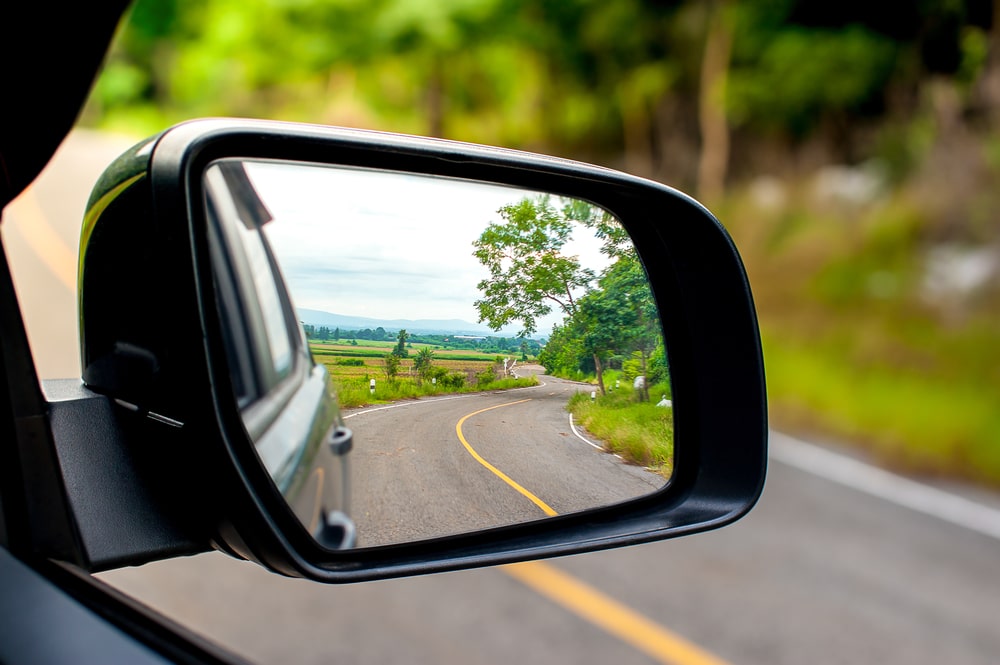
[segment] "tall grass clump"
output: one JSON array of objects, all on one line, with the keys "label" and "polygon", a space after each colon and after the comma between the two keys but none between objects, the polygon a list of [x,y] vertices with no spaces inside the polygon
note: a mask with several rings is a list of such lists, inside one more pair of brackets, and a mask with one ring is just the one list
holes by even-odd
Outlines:
[{"label": "tall grass clump", "polygon": [[[592,400],[588,393],[578,393],[570,399],[567,407],[576,421],[595,437],[601,439],[608,451],[621,455],[625,460],[654,470],[666,478],[671,477],[673,465],[673,408],[657,406],[657,402],[639,402],[633,390],[618,389]],[[650,388],[650,395],[669,395],[669,384],[656,384]]]}]

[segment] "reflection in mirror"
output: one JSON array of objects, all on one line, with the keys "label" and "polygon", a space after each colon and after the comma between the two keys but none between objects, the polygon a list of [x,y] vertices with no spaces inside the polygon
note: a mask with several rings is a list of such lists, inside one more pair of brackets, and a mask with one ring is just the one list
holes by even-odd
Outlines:
[{"label": "reflection in mirror", "polygon": [[[669,480],[673,458],[671,393],[660,320],[645,272],[626,232],[610,213],[583,200],[475,182],[400,173],[287,162],[228,161],[209,168],[241,166],[257,205],[245,208],[266,211],[267,222],[257,225],[288,289],[301,333],[318,367],[325,368],[345,424],[352,430],[350,517],[356,527],[358,548],[439,537],[606,506],[655,492]],[[228,360],[238,378],[244,351],[234,347]]]}]

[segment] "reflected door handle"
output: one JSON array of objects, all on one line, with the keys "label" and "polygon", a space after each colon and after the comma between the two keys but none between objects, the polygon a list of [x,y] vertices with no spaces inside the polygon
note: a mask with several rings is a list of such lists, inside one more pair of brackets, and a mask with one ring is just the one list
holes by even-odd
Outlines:
[{"label": "reflected door handle", "polygon": [[335,511],[324,511],[324,516],[314,537],[320,545],[328,549],[334,550],[354,548],[357,538],[355,523],[344,512],[333,510]]},{"label": "reflected door handle", "polygon": [[344,456],[352,450],[353,446],[353,433],[349,428],[342,426],[338,426],[331,431],[328,442],[330,447],[331,453],[337,456]]}]

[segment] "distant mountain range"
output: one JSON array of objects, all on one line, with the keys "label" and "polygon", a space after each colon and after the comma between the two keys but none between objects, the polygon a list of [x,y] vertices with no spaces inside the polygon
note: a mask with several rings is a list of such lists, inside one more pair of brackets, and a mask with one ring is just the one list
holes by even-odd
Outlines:
[{"label": "distant mountain range", "polygon": [[497,332],[485,326],[458,319],[420,319],[416,320],[402,319],[389,320],[339,314],[317,310],[298,308],[297,312],[302,323],[318,327],[323,326],[348,330],[375,329],[380,327],[393,332],[404,329],[411,333],[457,335],[498,336],[515,337],[519,329],[508,329]]}]

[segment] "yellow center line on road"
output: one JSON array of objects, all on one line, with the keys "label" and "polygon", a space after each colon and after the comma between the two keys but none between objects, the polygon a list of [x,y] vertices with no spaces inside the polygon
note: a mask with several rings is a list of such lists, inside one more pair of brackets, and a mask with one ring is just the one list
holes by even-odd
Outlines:
[{"label": "yellow center line on road", "polygon": [[[510,575],[526,586],[572,613],[588,621],[659,662],[671,665],[728,665],[728,663],[680,636],[670,631],[603,593],[553,566],[542,562],[532,561],[502,566],[501,570]],[[481,457],[463,436],[462,425],[471,417],[490,410],[531,401],[526,399],[485,408],[466,415],[458,421],[456,429],[460,441],[476,460],[538,506],[546,515],[557,516],[557,512]]]},{"label": "yellow center line on road", "polygon": [[10,221],[38,258],[70,291],[75,293],[77,288],[77,258],[74,252],[62,239],[51,225],[41,208],[33,191],[29,188],[16,199],[12,206],[14,213]]},{"label": "yellow center line on road", "polygon": [[515,564],[509,564],[502,567],[505,572],[540,594],[606,631],[659,662],[674,665],[727,665],[726,662],[666,629],[590,586],[550,565],[540,562],[526,562]]},{"label": "yellow center line on road", "polygon": [[554,516],[558,514],[540,499],[480,456],[467,441],[462,432],[462,425],[471,417],[486,411],[530,401],[530,398],[482,409],[468,414],[460,419],[455,427],[459,439],[468,452],[482,465],[496,475],[513,488],[531,501],[547,515]]}]

